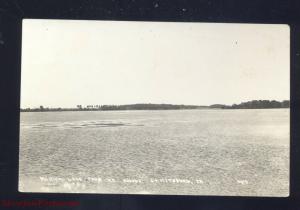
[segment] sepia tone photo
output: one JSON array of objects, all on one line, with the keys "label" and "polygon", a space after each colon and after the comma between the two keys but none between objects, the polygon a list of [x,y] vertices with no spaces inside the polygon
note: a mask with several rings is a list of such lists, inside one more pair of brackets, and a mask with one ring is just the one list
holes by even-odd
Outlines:
[{"label": "sepia tone photo", "polygon": [[113,21],[53,20],[23,19],[22,41],[19,174],[19,192],[30,192],[124,194],[196,195],[237,196],[267,196],[284,197],[289,196],[290,130],[290,33],[288,25],[274,24],[246,24]]}]

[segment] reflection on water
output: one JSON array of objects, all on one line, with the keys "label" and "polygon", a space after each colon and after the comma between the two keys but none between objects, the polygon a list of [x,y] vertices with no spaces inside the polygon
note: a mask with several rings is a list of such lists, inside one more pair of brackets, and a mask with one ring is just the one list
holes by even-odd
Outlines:
[{"label": "reflection on water", "polygon": [[19,190],[27,192],[76,192],[99,193],[182,194],[207,195],[287,196],[289,189],[289,109],[271,109],[269,110],[181,110],[155,111],[63,112],[21,113],[20,140],[20,177]]}]

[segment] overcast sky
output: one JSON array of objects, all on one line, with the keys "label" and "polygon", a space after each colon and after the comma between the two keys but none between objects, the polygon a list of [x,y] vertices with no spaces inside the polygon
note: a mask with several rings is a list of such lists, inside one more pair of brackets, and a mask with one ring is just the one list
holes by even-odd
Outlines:
[{"label": "overcast sky", "polygon": [[280,100],[289,99],[289,29],[287,25],[190,23],[143,22],[93,21],[44,20],[23,20],[22,56],[21,101],[21,108],[44,106],[44,107],[74,107],[78,105],[150,103],[161,103],[207,105],[218,103],[231,104],[255,99]]}]

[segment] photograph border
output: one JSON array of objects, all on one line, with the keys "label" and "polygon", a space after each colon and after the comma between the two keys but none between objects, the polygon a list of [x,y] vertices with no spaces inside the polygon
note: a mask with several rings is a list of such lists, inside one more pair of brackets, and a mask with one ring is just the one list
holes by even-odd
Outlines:
[{"label": "photograph border", "polygon": [[[300,200],[300,139],[299,128],[300,114],[299,110],[300,102],[299,80],[300,76],[300,13],[300,4],[295,1],[240,1],[236,0],[220,1],[151,1],[147,2],[129,1],[86,1],[82,0],[64,1],[55,1],[51,0],[37,1],[32,0],[22,1],[15,0],[11,1],[6,0],[0,8],[0,55],[2,59],[0,80],[2,97],[1,110],[0,171],[0,206],[4,205],[4,201],[34,201],[38,200],[61,201],[78,201],[80,205],[71,208],[90,209],[153,209],[262,209],[294,209],[299,208]],[[95,194],[49,193],[18,193],[19,132],[21,64],[21,50],[22,22],[23,18],[38,19],[62,19],[85,20],[107,20],[183,22],[230,23],[255,23],[288,24],[290,29],[290,126],[290,196],[285,198],[271,197],[218,196],[151,195]],[[60,206],[54,208],[66,208]]]}]

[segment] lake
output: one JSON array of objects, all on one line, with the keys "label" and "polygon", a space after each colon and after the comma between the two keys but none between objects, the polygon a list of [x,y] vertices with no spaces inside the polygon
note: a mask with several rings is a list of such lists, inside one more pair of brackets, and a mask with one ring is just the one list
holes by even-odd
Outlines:
[{"label": "lake", "polygon": [[86,193],[163,194],[211,195],[250,196],[289,196],[289,177],[290,109],[261,109],[241,110],[199,109],[197,110],[126,111],[87,111],[53,112],[21,112],[20,121],[19,191],[24,192],[63,192]]}]

